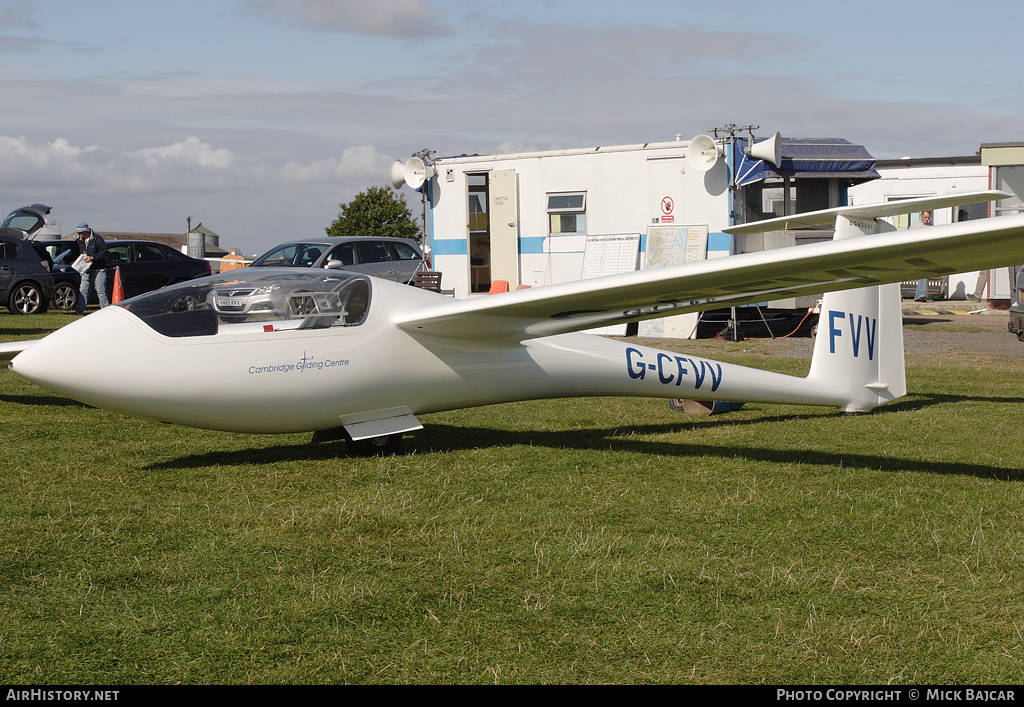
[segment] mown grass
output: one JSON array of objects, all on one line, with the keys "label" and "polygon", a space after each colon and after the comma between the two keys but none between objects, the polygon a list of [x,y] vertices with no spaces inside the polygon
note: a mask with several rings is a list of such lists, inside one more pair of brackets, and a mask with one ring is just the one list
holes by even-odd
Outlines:
[{"label": "mown grass", "polygon": [[[250,436],[194,430],[129,419],[59,398],[4,371],[0,372],[0,423],[5,444],[0,474],[0,681],[7,683],[668,683],[883,684],[1018,683],[1024,675],[1024,619],[1018,598],[1024,591],[1024,477],[1020,464],[1021,382],[1005,370],[911,367],[909,396],[868,416],[851,417],[811,408],[753,405],[726,416],[687,419],[662,401],[619,399],[539,401],[424,416],[425,429],[406,438],[402,455],[386,459],[349,459],[342,445],[308,445],[310,435]],[[720,341],[700,344],[728,360],[801,374],[807,362],[771,356],[770,343],[745,352]],[[0,318],[0,338],[35,336],[68,320],[60,314]]]}]

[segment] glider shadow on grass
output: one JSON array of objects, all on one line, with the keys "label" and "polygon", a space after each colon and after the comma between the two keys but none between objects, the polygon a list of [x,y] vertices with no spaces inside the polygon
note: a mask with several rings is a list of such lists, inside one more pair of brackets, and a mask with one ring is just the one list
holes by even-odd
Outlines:
[{"label": "glider shadow on grass", "polygon": [[[410,434],[401,457],[439,453],[454,453],[492,447],[530,447],[603,451],[614,453],[634,453],[672,457],[717,457],[730,460],[741,459],[785,465],[797,464],[851,468],[888,472],[904,471],[960,475],[1008,481],[1024,480],[1024,470],[976,463],[922,460],[868,452],[854,453],[822,449],[828,441],[811,439],[798,449],[779,449],[738,445],[728,441],[717,444],[697,444],[650,438],[705,429],[806,421],[843,415],[832,411],[816,413],[804,412],[790,414],[740,418],[717,416],[682,419],[678,422],[566,430],[520,430],[428,423],[427,430]],[[189,455],[148,465],[147,470],[165,470],[345,458],[344,447],[339,443],[284,445],[238,451],[218,451]],[[933,406],[971,401],[998,404],[1021,405],[1024,398],[927,394],[915,395],[875,410],[872,416],[924,409]]]}]

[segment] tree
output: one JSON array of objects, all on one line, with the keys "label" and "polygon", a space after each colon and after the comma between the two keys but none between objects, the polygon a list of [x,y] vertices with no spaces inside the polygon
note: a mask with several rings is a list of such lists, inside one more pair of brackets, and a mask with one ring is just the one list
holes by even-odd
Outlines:
[{"label": "tree", "polygon": [[403,195],[388,187],[374,187],[370,186],[346,204],[340,204],[341,212],[331,225],[325,229],[328,236],[396,237],[413,239],[418,242],[421,240],[419,228],[410,211]]}]

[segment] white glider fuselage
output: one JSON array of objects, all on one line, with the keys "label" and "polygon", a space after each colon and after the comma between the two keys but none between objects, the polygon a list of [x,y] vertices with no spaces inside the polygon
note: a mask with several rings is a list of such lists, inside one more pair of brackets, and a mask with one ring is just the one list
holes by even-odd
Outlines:
[{"label": "white glider fuselage", "polygon": [[[849,398],[815,382],[582,333],[563,334],[520,342],[457,340],[412,334],[390,322],[396,312],[448,299],[438,294],[374,279],[372,303],[367,318],[359,326],[303,329],[247,323],[221,325],[216,335],[178,338],[158,333],[130,311],[120,307],[105,308],[50,335],[16,358],[11,369],[23,376],[74,400],[129,415],[190,426],[239,432],[272,433],[324,430],[370,420],[527,399],[587,396],[629,396],[734,401],[786,402],[843,407],[851,404]],[[884,401],[871,392],[868,409]],[[867,357],[869,333],[862,346]]]}]

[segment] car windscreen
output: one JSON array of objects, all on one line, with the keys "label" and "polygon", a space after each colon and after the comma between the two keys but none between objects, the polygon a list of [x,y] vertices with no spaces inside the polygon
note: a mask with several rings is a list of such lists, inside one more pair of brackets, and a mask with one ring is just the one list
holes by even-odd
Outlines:
[{"label": "car windscreen", "polygon": [[311,267],[328,246],[316,243],[289,243],[278,246],[255,260],[250,267]]},{"label": "car windscreen", "polygon": [[315,329],[342,326],[357,326],[365,321],[370,301],[370,280],[363,275],[336,271],[308,270],[301,273],[277,270],[251,270],[247,268],[167,287],[129,299],[119,304],[162,335],[174,337],[213,336],[227,326],[244,325],[235,329],[242,332],[249,325],[272,329]]}]

